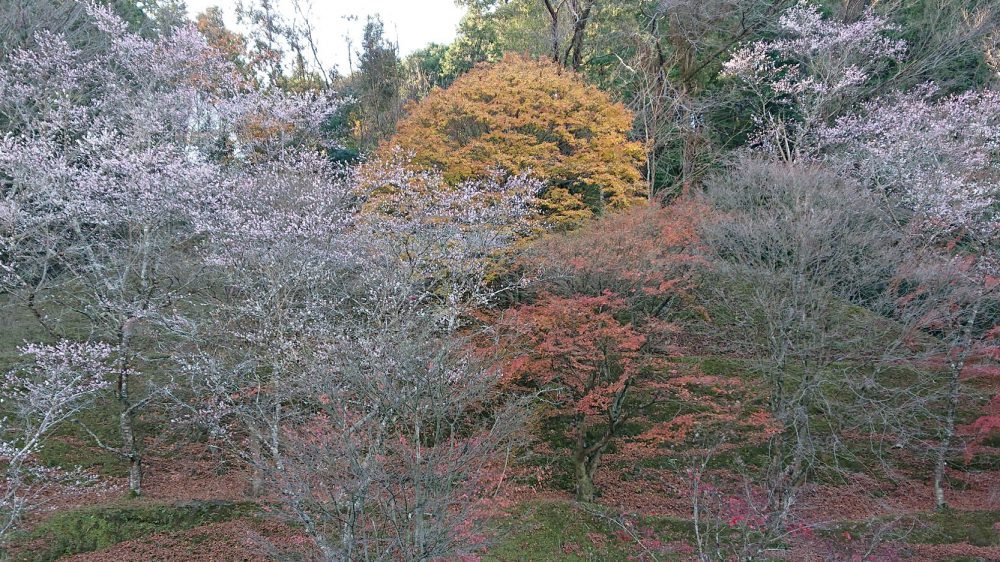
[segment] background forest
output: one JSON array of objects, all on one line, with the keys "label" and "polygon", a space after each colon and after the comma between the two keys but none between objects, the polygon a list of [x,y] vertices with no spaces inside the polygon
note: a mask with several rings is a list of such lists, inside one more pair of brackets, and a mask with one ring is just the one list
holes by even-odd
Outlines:
[{"label": "background forest", "polygon": [[289,1],[295,19],[271,0],[236,2],[242,32],[227,28],[218,8],[188,18],[181,0],[0,0],[0,559],[24,561],[177,560],[483,561],[548,560],[1000,560],[1000,3],[984,0],[457,0],[467,10],[454,41],[401,56],[378,17],[368,19],[346,72],[331,70],[320,60],[306,2]]}]

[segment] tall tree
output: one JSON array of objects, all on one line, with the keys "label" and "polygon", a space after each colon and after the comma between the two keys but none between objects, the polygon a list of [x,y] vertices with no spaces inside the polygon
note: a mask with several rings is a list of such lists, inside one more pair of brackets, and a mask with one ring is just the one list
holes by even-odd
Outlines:
[{"label": "tall tree", "polygon": [[[517,178],[502,185],[436,191],[425,198],[402,192],[385,213],[359,212],[355,195],[366,193],[348,178],[333,176],[330,165],[315,158],[284,167],[259,169],[225,204],[211,262],[223,280],[225,297],[190,340],[198,351],[188,356],[185,371],[198,398],[189,409],[204,414],[254,468],[253,488],[260,493],[268,483],[281,492],[289,512],[300,520],[327,560],[389,559],[420,560],[463,552],[474,542],[480,523],[477,507],[496,468],[499,454],[517,438],[524,402],[500,397],[494,359],[476,353],[469,340],[483,327],[471,319],[476,307],[492,305],[505,290],[504,282],[490,282],[492,257],[509,246],[528,212],[525,195],[536,187]],[[414,184],[407,170],[397,169],[395,183],[405,189]],[[512,192],[493,201],[478,196],[492,189]]]},{"label": "tall tree", "polygon": [[360,148],[367,151],[374,148],[383,140],[393,133],[402,111],[402,73],[397,46],[385,37],[384,24],[378,16],[369,16],[365,26],[360,50],[357,54],[359,63],[355,85],[355,95],[357,99],[358,114],[354,127],[354,133]]},{"label": "tall tree", "polygon": [[642,145],[627,139],[632,117],[624,107],[611,101],[607,95],[582,81],[581,77],[550,62],[509,55],[499,62],[482,66],[456,80],[449,88],[435,91],[410,107],[408,115],[399,122],[397,134],[380,146],[378,158],[391,160],[395,151],[412,152],[414,166],[440,169],[449,184],[491,175],[497,168],[510,174],[528,173],[549,184],[540,197],[540,211],[554,224],[570,225],[608,209],[623,209],[642,201],[646,195],[638,168],[642,158]]},{"label": "tall tree", "polygon": [[[6,86],[0,99],[0,113],[13,131],[0,144],[0,215],[0,270],[5,289],[31,306],[38,298],[57,304],[65,315],[70,310],[90,322],[92,338],[113,344],[116,363],[114,393],[119,430],[118,443],[95,442],[129,462],[129,490],[141,492],[143,447],[135,422],[160,394],[150,375],[157,367],[149,355],[155,341],[163,342],[183,328],[194,308],[192,287],[198,283],[205,240],[218,198],[249,164],[279,159],[288,151],[301,149],[327,109],[326,101],[281,94],[268,95],[246,90],[238,70],[211,48],[193,25],[176,28],[168,34],[147,39],[129,30],[126,23],[108,9],[90,5],[86,17],[104,38],[105,48],[88,53],[72,48],[61,34],[38,33],[35,46],[17,50],[0,60],[0,78]],[[60,315],[47,318],[36,316],[55,334],[63,333]],[[220,139],[237,148],[220,157],[217,151]]]}]

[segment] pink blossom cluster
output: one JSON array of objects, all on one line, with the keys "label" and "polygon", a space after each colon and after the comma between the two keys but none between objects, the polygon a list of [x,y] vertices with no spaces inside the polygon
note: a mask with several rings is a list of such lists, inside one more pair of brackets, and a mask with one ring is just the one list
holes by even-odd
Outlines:
[{"label": "pink blossom cluster", "polygon": [[996,156],[1000,146],[1000,93],[992,90],[971,91],[940,98],[934,86],[928,85],[910,92],[867,103],[858,114],[844,117],[822,131],[822,143],[829,157],[843,163],[850,173],[883,195],[914,218],[922,228],[940,231],[959,228],[991,239],[997,232],[997,221],[992,209],[1000,186],[1000,163]]},{"label": "pink blossom cluster", "polygon": [[0,192],[0,283],[15,288],[33,283],[59,259],[61,268],[70,268],[85,276],[104,276],[134,260],[155,263],[161,250],[200,238],[212,227],[223,197],[237,189],[258,166],[298,166],[301,152],[318,149],[318,126],[333,107],[327,98],[251,89],[232,64],[215,52],[193,26],[182,26],[151,39],[135,34],[109,8],[91,4],[86,7],[90,18],[107,37],[109,48],[83,52],[75,49],[61,36],[42,31],[32,47],[6,54],[0,61],[0,110],[9,131],[0,142],[0,171],[6,180]]},{"label": "pink blossom cluster", "polygon": [[802,0],[782,15],[778,22],[779,38],[754,41],[737,48],[723,65],[720,77],[734,79],[753,96],[753,119],[758,129],[752,143],[789,160],[812,151],[816,129],[826,123],[846,101],[851,101],[876,74],[890,64],[902,61],[906,51],[906,42],[890,37],[898,28],[870,10],[855,23],[842,23],[823,17],[819,7],[806,0]]},{"label": "pink blossom cluster", "polygon": [[104,388],[109,384],[106,377],[109,371],[108,363],[112,350],[109,345],[101,343],[82,343],[62,340],[54,344],[26,344],[18,349],[22,355],[31,359],[31,364],[24,370],[12,370],[5,378],[5,395],[0,399],[0,403],[12,402],[18,406],[18,411],[27,417],[41,411],[52,420],[64,417],[67,411],[77,406],[79,401]]},{"label": "pink blossom cluster", "polygon": [[[901,60],[906,53],[906,42],[888,37],[889,32],[899,30],[884,18],[870,12],[855,23],[842,23],[823,17],[818,6],[806,0],[802,0],[779,17],[778,28],[783,37],[777,39],[756,41],[738,48],[724,64],[721,75],[757,85],[770,85],[777,93],[796,94],[811,90],[818,93],[845,88],[860,83],[869,77],[865,66],[881,59]],[[811,73],[833,64],[842,65],[839,75],[833,76]]]}]

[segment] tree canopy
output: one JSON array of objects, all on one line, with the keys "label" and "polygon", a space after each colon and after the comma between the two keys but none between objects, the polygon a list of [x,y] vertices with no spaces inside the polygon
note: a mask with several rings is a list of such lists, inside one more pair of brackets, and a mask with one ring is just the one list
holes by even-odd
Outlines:
[{"label": "tree canopy", "polygon": [[408,114],[399,122],[396,134],[379,148],[381,157],[398,148],[413,155],[412,164],[441,169],[447,182],[453,184],[490,174],[498,168],[510,174],[530,173],[548,183],[541,196],[540,211],[554,224],[575,223],[608,209],[625,209],[646,198],[646,189],[638,168],[643,158],[642,145],[628,139],[632,118],[630,112],[597,88],[584,83],[580,76],[544,59],[533,59],[509,54],[497,63],[480,65],[444,89],[434,89],[426,98],[407,107]]}]

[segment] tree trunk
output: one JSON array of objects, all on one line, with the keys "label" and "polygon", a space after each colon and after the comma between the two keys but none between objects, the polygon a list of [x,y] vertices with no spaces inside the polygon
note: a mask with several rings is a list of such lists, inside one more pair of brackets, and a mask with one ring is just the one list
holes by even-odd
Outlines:
[{"label": "tree trunk", "polygon": [[264,474],[262,449],[260,439],[257,435],[251,433],[248,438],[251,468],[250,491],[250,496],[256,498],[262,495],[264,487]]},{"label": "tree trunk", "polygon": [[570,45],[564,62],[574,70],[579,71],[582,64],[582,55],[585,32],[591,13],[593,6],[593,0],[588,0],[584,5],[580,6],[575,1],[572,5],[575,19]]},{"label": "tree trunk", "polygon": [[682,157],[681,176],[682,194],[687,195],[692,192],[697,172],[697,162],[699,157],[700,133],[698,129],[697,116],[692,116],[690,123],[684,124],[682,136]]},{"label": "tree trunk", "polygon": [[119,368],[116,392],[116,396],[120,406],[119,423],[120,434],[122,441],[122,454],[129,462],[129,492],[133,495],[141,494],[142,473],[141,456],[135,433],[135,413],[137,405],[132,403],[129,392],[129,385],[131,372],[130,357],[130,344],[132,333],[138,319],[130,318],[123,323],[120,330],[119,341],[120,364]]},{"label": "tree trunk", "polygon": [[768,484],[768,501],[767,528],[771,536],[780,536],[785,533],[790,511],[797,498],[797,494],[804,476],[804,462],[805,452],[799,444],[796,448],[790,460],[787,464],[780,450],[772,458],[770,471],[772,475]]},{"label": "tree trunk", "polygon": [[[944,489],[948,456],[950,451],[955,431],[955,417],[959,391],[959,376],[961,372],[961,366],[957,370],[953,367],[949,381],[948,396],[948,402],[943,435],[936,452],[934,478],[935,508],[940,511],[946,509],[947,505],[944,493]],[[958,363],[964,366],[964,362]]]},{"label": "tree trunk", "polygon": [[123,448],[124,456],[129,460],[129,492],[133,495],[137,495],[141,494],[142,475],[141,454],[137,446],[134,428],[134,417],[131,409],[127,408],[119,415],[119,423],[120,431],[123,442]]},{"label": "tree trunk", "polygon": [[575,416],[574,428],[576,435],[576,447],[574,455],[574,462],[576,482],[576,500],[582,502],[593,502],[596,492],[593,477],[597,464],[603,452],[616,435],[621,423],[625,420],[624,405],[628,391],[632,384],[632,379],[627,379],[622,387],[614,397],[606,412],[607,420],[607,425],[603,433],[588,444],[586,426],[586,415],[579,411]]},{"label": "tree trunk", "polygon": [[574,458],[576,481],[576,485],[575,490],[576,500],[582,502],[594,502],[596,490],[593,480],[593,470],[596,463],[589,460],[585,454],[579,453]]},{"label": "tree trunk", "polygon": [[550,25],[552,56],[554,63],[560,63],[559,27],[559,11],[561,8],[561,2],[559,7],[554,6],[551,0],[544,0],[545,6],[550,16]]},{"label": "tree trunk", "polygon": [[675,11],[668,19],[668,34],[670,43],[673,48],[673,56],[680,78],[673,87],[679,106],[685,108],[680,117],[684,121],[679,123],[681,132],[681,193],[686,194],[691,192],[695,177],[701,137],[700,124],[700,116],[691,111],[692,98],[697,95],[697,84],[694,79],[697,60],[695,48],[685,28],[684,16]]},{"label": "tree trunk", "polygon": [[968,320],[963,328],[958,344],[952,347],[956,352],[951,361],[950,377],[948,383],[947,407],[943,435],[936,453],[934,477],[935,507],[939,511],[947,508],[944,491],[947,464],[947,460],[955,433],[956,412],[960,393],[960,377],[972,345],[972,334],[979,311],[979,302],[973,306]]},{"label": "tree trunk", "polygon": [[[806,474],[808,457],[812,454],[812,446],[808,438],[808,418],[799,407],[791,411],[788,402],[783,399],[777,404],[771,404],[776,416],[783,424],[783,431],[770,439],[769,446],[772,452],[767,477],[768,494],[767,529],[771,536],[780,536],[785,533],[789,512],[797,497],[797,494]],[[778,377],[774,395],[783,396],[784,388],[782,379]]]}]

